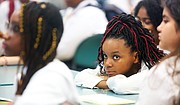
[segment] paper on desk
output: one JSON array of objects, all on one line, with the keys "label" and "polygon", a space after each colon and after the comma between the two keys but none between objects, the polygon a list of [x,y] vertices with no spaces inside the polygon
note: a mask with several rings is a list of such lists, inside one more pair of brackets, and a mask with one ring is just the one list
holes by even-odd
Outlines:
[{"label": "paper on desk", "polygon": [[131,104],[135,103],[135,101],[121,98],[117,97],[110,96],[105,94],[93,94],[89,95],[82,95],[80,96],[80,100],[83,102],[91,103],[97,105],[116,105],[127,104]]}]

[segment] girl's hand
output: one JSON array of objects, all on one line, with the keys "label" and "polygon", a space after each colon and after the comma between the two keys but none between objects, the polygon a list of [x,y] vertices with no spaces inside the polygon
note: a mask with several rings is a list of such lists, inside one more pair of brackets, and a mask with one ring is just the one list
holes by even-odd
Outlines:
[{"label": "girl's hand", "polygon": [[100,76],[103,80],[108,81],[106,80],[110,77],[106,76]]}]

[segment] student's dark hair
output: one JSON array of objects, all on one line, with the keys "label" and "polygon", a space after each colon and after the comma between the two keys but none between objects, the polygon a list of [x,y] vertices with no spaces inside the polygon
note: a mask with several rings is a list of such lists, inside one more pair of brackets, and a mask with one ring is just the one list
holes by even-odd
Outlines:
[{"label": "student's dark hair", "polygon": [[[179,84],[178,76],[180,75],[180,71],[178,67],[179,67],[180,55],[180,41],[176,44],[178,44],[177,48],[172,52],[163,58],[162,61],[163,61],[173,56],[175,57],[174,61],[170,60],[168,61],[172,61],[167,63],[170,63],[165,66],[168,66],[173,69],[169,72],[167,68],[168,75],[169,74],[172,78],[172,79],[176,85],[180,87],[180,82]],[[162,5],[163,3],[164,8],[167,8],[168,12],[172,18],[173,18],[175,22],[175,26],[178,31],[180,30],[180,0],[162,0]],[[173,100],[173,104],[171,105],[180,105],[180,96],[177,100],[177,98],[171,99]],[[159,64],[158,66],[155,68],[158,68]],[[180,94],[180,92],[178,93],[176,94]]]},{"label": "student's dark hair", "polygon": [[137,4],[137,5],[134,10],[134,14],[135,18],[137,16],[139,11],[141,7],[144,7],[146,9],[147,13],[150,18],[151,21],[153,25],[153,27],[154,25],[156,29],[160,24],[162,20],[162,16],[163,8],[161,5],[161,0],[143,0],[141,1]]},{"label": "student's dark hair", "polygon": [[[121,39],[125,40],[125,45],[128,47],[130,47],[132,52],[137,52],[138,54],[139,61],[141,64],[142,60],[149,69],[158,62],[161,58],[165,56],[165,55],[162,51],[157,48],[157,45],[156,45],[152,36],[147,29],[143,28],[143,27],[140,21],[137,21],[133,16],[123,13],[118,16],[114,16],[112,20],[110,20],[106,28],[103,39],[99,48],[99,52],[98,56],[99,64],[101,67],[102,69],[103,65],[104,64],[102,64],[104,60],[102,48],[103,44],[106,39]],[[103,71],[102,72],[103,74]]]},{"label": "student's dark hair", "polygon": [[29,83],[30,79],[33,75],[35,73],[54,59],[56,55],[56,49],[61,38],[63,31],[63,25],[62,18],[57,7],[49,3],[42,2],[36,3],[38,2],[31,2],[27,4],[22,4],[22,6],[20,10],[20,21],[19,25],[20,29],[20,33],[22,37],[22,45],[23,49],[21,52],[21,57],[24,63],[24,67],[23,69],[27,68],[25,75],[24,73],[23,75],[24,71],[22,71],[21,75],[22,75],[20,79],[18,89],[16,94],[22,94],[28,83]]},{"label": "student's dark hair", "polygon": [[[162,3],[164,7],[166,7],[168,9],[169,13],[175,21],[176,24],[175,25],[176,29],[179,30],[180,30],[180,8],[179,4],[180,6],[180,1],[178,0],[164,0]],[[173,56],[177,56],[177,57],[174,63],[174,67],[176,67],[176,64],[178,64],[177,60],[180,59],[180,42],[177,44],[179,45],[174,52],[172,52],[167,56],[162,59],[164,60],[168,58]],[[178,73],[173,73],[176,74]]]},{"label": "student's dark hair", "polygon": [[180,27],[180,1],[178,0],[165,0],[165,2],[164,7],[165,5],[168,9],[170,14],[174,19],[176,21],[176,25],[177,25],[179,29]]}]

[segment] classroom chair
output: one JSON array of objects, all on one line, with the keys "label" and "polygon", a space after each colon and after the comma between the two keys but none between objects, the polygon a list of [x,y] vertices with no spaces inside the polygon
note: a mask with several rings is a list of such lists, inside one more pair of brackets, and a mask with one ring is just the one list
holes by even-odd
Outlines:
[{"label": "classroom chair", "polygon": [[96,68],[96,67],[98,63],[97,59],[98,53],[98,49],[100,45],[101,39],[102,41],[103,35],[101,34],[96,34],[98,35],[94,35],[86,39],[81,43],[76,51],[74,58],[72,60],[72,69],[79,71],[80,71],[87,68],[92,68],[92,69]]}]

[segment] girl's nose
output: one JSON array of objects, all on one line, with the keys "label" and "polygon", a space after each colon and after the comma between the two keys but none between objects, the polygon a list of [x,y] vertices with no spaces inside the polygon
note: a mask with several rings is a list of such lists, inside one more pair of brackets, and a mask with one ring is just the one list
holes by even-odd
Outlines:
[{"label": "girl's nose", "polygon": [[1,31],[0,33],[0,38],[7,40],[10,38],[9,35],[5,34],[4,35]]},{"label": "girl's nose", "polygon": [[105,66],[107,67],[111,67],[112,65],[112,63],[110,59],[107,59],[104,63]]}]

